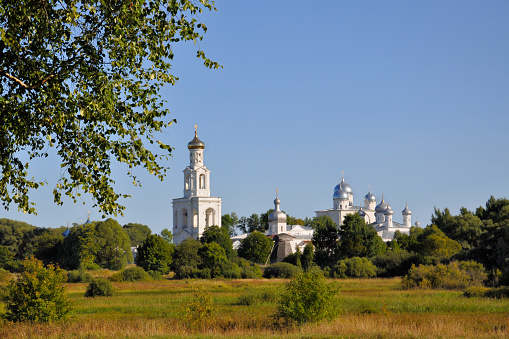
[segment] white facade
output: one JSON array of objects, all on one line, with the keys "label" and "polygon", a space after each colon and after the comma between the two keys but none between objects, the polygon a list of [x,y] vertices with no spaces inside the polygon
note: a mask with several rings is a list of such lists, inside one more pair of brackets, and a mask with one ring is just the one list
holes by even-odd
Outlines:
[{"label": "white facade", "polygon": [[353,191],[349,185],[345,183],[344,179],[334,188],[333,203],[333,208],[325,210],[315,211],[317,217],[324,216],[328,216],[339,226],[341,226],[346,215],[357,213],[363,217],[366,223],[372,225],[384,241],[390,241],[394,236],[394,232],[399,231],[405,234],[409,234],[411,223],[411,213],[407,205],[402,212],[403,220],[403,224],[398,223],[393,221],[393,212],[390,206],[386,203],[384,199],[377,205],[375,196],[369,191],[364,198],[364,202],[363,206],[355,206],[353,203]]},{"label": "white facade", "polygon": [[221,227],[221,210],[222,202],[220,197],[210,197],[210,171],[204,166],[203,155],[205,145],[197,136],[197,132],[195,129],[195,136],[193,140],[187,144],[190,152],[190,164],[184,171],[184,198],[173,199],[173,241],[177,245],[185,239],[191,237],[197,240],[202,234],[206,227],[214,225]]}]

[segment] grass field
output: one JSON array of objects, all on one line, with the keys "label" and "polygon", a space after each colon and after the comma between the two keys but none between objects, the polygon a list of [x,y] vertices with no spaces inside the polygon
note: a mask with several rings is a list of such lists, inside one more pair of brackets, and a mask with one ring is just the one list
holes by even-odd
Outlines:
[{"label": "grass field", "polygon": [[[117,293],[114,297],[84,298],[84,294],[87,284],[67,284],[67,291],[74,304],[70,320],[63,322],[43,325],[0,323],[0,338],[159,338],[192,336],[199,337],[278,337],[405,338],[439,337],[444,338],[509,338],[509,299],[464,298],[460,291],[412,290],[400,290],[400,278],[390,279],[364,279],[332,280],[339,288],[337,303],[341,315],[334,321],[295,327],[275,328],[272,316],[276,310],[278,292],[286,281],[277,279],[185,281],[170,280],[133,283],[114,283]],[[200,286],[212,296],[215,310],[212,316],[198,326],[187,327],[183,310],[187,304],[193,301],[193,292]]]}]

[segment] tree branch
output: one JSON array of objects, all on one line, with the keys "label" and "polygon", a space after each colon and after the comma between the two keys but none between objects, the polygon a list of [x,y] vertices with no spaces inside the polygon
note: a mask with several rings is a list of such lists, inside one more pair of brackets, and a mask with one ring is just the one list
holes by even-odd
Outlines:
[{"label": "tree branch", "polygon": [[32,86],[31,87],[25,84],[24,82],[8,73],[3,70],[0,70],[0,75],[2,75],[16,82],[26,89],[34,89],[42,85],[50,79],[56,76],[54,75],[56,74],[52,74],[46,77],[40,84]]}]

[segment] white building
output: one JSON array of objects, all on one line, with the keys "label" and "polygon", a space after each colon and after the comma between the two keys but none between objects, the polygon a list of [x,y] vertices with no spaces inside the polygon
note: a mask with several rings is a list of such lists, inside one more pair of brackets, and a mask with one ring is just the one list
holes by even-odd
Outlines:
[{"label": "white building", "polygon": [[[324,216],[328,216],[340,227],[346,215],[357,213],[365,219],[366,223],[372,225],[385,242],[392,240],[396,231],[409,235],[411,224],[411,213],[407,205],[402,212],[403,220],[403,224],[393,221],[393,217],[394,213],[392,209],[385,201],[383,197],[381,202],[377,205],[375,196],[369,191],[364,198],[364,202],[363,206],[355,206],[353,203],[353,189],[343,180],[334,188],[333,201],[333,208],[319,211],[315,211],[317,217]],[[420,226],[417,221],[414,226]]]},{"label": "white building", "polygon": [[214,225],[221,227],[221,210],[222,202],[220,197],[210,197],[210,171],[204,165],[203,156],[205,145],[197,136],[197,127],[195,124],[195,138],[187,144],[190,152],[190,164],[184,171],[184,198],[173,199],[173,241],[177,245],[185,239],[191,237],[197,240],[202,234],[206,227]]}]

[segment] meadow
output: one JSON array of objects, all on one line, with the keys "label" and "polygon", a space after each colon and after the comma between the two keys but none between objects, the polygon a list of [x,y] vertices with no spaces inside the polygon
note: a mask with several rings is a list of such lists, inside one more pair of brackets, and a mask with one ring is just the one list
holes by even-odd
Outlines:
[{"label": "meadow", "polygon": [[[509,338],[509,301],[505,299],[465,298],[460,291],[428,290],[401,290],[401,278],[388,279],[354,279],[330,280],[338,287],[337,306],[340,311],[339,315],[334,321],[300,326],[277,326],[272,315],[276,312],[278,295],[287,280],[282,279],[236,280],[170,280],[113,284],[117,292],[113,297],[84,298],[87,283],[67,284],[68,295],[74,304],[70,320],[49,324],[0,323],[0,338],[144,338],[199,337],[304,337],[323,338],[328,337],[351,338]],[[212,316],[202,319],[198,325],[189,326],[184,310],[194,299],[196,288],[201,288],[212,297],[214,310]]]}]

